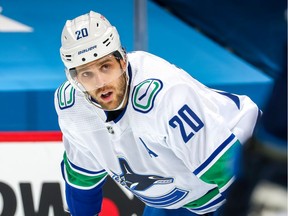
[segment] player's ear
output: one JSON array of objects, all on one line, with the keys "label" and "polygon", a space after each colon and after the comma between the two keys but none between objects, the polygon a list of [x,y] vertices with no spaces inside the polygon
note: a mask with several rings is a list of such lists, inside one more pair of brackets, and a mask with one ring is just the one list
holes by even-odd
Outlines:
[{"label": "player's ear", "polygon": [[121,68],[123,69],[127,68],[126,67],[127,62],[122,59],[120,61]]}]

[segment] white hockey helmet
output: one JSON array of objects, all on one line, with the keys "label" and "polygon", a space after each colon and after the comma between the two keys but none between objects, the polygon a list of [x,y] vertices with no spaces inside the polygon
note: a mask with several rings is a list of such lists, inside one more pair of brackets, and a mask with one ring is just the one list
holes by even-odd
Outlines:
[{"label": "white hockey helmet", "polygon": [[102,15],[96,12],[90,11],[89,13],[79,16],[72,20],[67,20],[62,32],[61,41],[62,45],[60,49],[61,58],[66,68],[66,74],[67,78],[74,87],[75,88],[84,92],[86,91],[81,84],[76,81],[73,76],[75,72],[74,68],[101,58],[107,55],[118,51],[118,52],[123,60],[126,61],[126,54],[123,48],[122,48],[119,35],[115,27],[111,25],[109,21]]}]

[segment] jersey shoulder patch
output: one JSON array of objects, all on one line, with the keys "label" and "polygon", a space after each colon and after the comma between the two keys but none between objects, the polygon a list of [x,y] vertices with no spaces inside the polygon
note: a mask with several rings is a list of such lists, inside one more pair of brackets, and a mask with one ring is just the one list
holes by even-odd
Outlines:
[{"label": "jersey shoulder patch", "polygon": [[136,85],[133,89],[131,100],[132,100],[132,105],[135,110],[139,112],[146,113],[147,113],[153,108],[155,99],[158,94],[162,88],[163,86],[162,80],[151,78],[147,79]]},{"label": "jersey shoulder patch", "polygon": [[57,93],[58,104],[60,109],[65,109],[73,106],[75,102],[75,88],[73,88],[71,84],[67,81],[66,81],[58,88]]}]

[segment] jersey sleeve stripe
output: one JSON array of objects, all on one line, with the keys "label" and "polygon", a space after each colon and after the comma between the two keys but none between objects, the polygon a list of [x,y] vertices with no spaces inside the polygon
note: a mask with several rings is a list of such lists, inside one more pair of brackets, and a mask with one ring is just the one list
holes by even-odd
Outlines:
[{"label": "jersey sleeve stripe", "polygon": [[224,201],[225,201],[225,198],[224,197],[220,195],[221,196],[219,196],[211,202],[209,204],[202,206],[198,208],[194,208],[193,210],[197,211],[204,210],[206,211],[210,208],[215,206]]},{"label": "jersey sleeve stripe", "polygon": [[61,165],[62,165],[63,169],[62,167],[63,176],[66,182],[73,187],[80,189],[91,189],[96,187],[102,183],[105,179],[107,175],[107,172],[102,172],[98,174],[92,175],[86,175],[78,172],[71,168],[70,164],[68,161],[67,157],[64,157],[64,158]]},{"label": "jersey sleeve stripe", "polygon": [[193,172],[203,181],[209,184],[217,185],[217,187],[210,191],[200,198],[189,203],[183,207],[190,208],[194,212],[204,211],[207,212],[207,210],[225,201],[227,185],[231,185],[234,179],[234,168],[235,152],[241,145],[233,133],[213,152],[213,154],[198,168]]},{"label": "jersey sleeve stripe", "polygon": [[217,206],[218,206],[225,201],[225,197],[220,193],[219,192],[218,188],[215,188],[211,190],[210,191],[200,198],[189,203],[183,206],[184,207],[195,213],[200,213],[200,214],[204,212],[204,213],[209,211],[209,209],[214,209],[216,205]]},{"label": "jersey sleeve stripe", "polygon": [[229,98],[233,101],[239,110],[240,110],[240,100],[238,96],[227,92],[221,91],[215,91],[218,93],[228,97]]},{"label": "jersey sleeve stripe", "polygon": [[216,199],[212,203],[206,206],[201,207],[201,208],[194,209],[186,208],[190,211],[197,214],[198,215],[204,215],[208,212],[212,212],[216,210],[215,209],[219,208],[225,201],[226,200],[221,197],[220,197]]},{"label": "jersey sleeve stripe", "polygon": [[[182,207],[190,208],[196,211],[199,210],[204,210],[204,208],[206,212],[206,208],[209,208],[216,205],[219,205],[219,203],[225,201],[225,200],[227,193],[227,188],[226,186],[223,190],[224,186],[221,190],[220,188],[220,193],[218,188],[215,188],[211,190],[203,196],[202,197],[187,204]],[[233,180],[232,180],[228,183],[231,184],[234,179],[233,177]]]},{"label": "jersey sleeve stripe", "polygon": [[205,195],[198,199],[184,205],[183,207],[190,208],[200,208],[198,207],[202,206],[207,203],[212,199],[219,194],[219,190],[216,188],[215,188],[211,190],[206,193]]},{"label": "jersey sleeve stripe", "polygon": [[76,172],[78,172],[82,174],[89,175],[93,176],[101,174],[107,172],[104,169],[99,171],[91,171],[80,167],[72,163],[68,158],[66,153],[65,151],[63,158],[64,156],[65,161],[66,159],[69,164],[71,168],[72,169]]},{"label": "jersey sleeve stripe", "polygon": [[217,184],[219,188],[221,188],[227,184],[231,179],[234,175],[235,157],[235,152],[239,149],[241,145],[239,141],[237,140],[226,152],[201,175],[200,179],[210,184]]},{"label": "jersey sleeve stripe", "polygon": [[226,147],[230,144],[233,139],[235,139],[235,135],[233,134],[231,134],[215,151],[211,154],[207,160],[203,163],[195,170],[194,171],[193,173],[197,176],[201,175],[201,172],[216,158],[225,148]]}]

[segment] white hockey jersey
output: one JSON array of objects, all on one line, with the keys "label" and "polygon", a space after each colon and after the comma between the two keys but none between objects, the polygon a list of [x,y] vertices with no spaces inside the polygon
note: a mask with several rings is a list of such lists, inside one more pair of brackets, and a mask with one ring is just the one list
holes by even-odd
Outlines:
[{"label": "white hockey jersey", "polygon": [[251,136],[258,116],[258,107],[247,97],[211,89],[200,83],[184,71],[158,57],[148,53],[139,51],[128,54],[130,82],[129,100],[127,106],[114,121],[105,122],[105,112],[90,104],[84,97],[83,93],[77,91],[67,82],[61,85],[55,93],[55,106],[58,114],[60,127],[63,133],[63,141],[65,148],[63,173],[65,180],[70,186],[83,190],[90,190],[96,187],[100,187],[108,173],[118,183],[129,190],[147,205],[158,208],[174,209],[184,207],[195,213],[202,214],[214,211],[224,202],[226,189],[233,182],[233,160],[237,148]]}]

